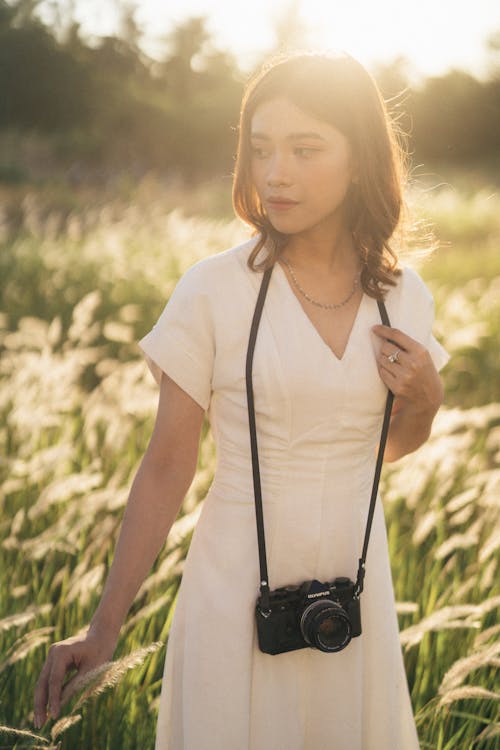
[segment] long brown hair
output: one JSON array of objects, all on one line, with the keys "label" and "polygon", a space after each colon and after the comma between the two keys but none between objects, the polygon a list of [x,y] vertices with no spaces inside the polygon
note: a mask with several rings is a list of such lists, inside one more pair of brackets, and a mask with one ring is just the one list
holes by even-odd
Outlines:
[{"label": "long brown hair", "polygon": [[[272,226],[264,211],[252,181],[251,172],[250,128],[253,115],[259,105],[274,98],[285,97],[305,112],[332,125],[347,137],[358,167],[358,181],[350,186],[345,201],[347,222],[363,264],[361,280],[364,291],[372,297],[381,298],[387,290],[385,285],[394,285],[399,274],[397,253],[389,242],[400,222],[403,206],[402,192],[406,177],[406,156],[397,124],[391,120],[380,92],[373,78],[360,63],[346,53],[330,54],[302,53],[271,61],[250,81],[243,98],[240,118],[238,147],[233,189],[233,203],[236,213],[259,234],[260,238],[247,261],[252,270],[264,270],[276,261],[287,237],[279,233]],[[257,264],[255,260],[265,244],[267,256]]]}]

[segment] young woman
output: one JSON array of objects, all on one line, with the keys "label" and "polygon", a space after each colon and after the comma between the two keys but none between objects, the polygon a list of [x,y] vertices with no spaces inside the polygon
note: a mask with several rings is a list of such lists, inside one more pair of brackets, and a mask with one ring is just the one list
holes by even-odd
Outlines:
[{"label": "young woman", "polygon": [[[58,714],[62,679],[69,668],[84,672],[112,656],[125,615],[166,537],[194,475],[203,416],[207,409],[217,448],[217,469],[190,546],[169,639],[157,731],[156,750],[409,750],[419,748],[400,647],[382,506],[377,501],[368,551],[364,589],[360,597],[362,633],[335,654],[308,646],[272,655],[258,648],[254,613],[260,582],[245,370],[249,333],[264,270],[273,267],[256,341],[252,370],[270,589],[309,582],[331,582],[340,576],[355,580],[365,530],[387,388],[395,395],[385,457],[393,461],[419,447],[426,439],[444,394],[438,371],[448,357],[432,335],[433,300],[416,273],[400,266],[390,241],[400,220],[403,178],[402,159],[383,100],[370,74],[350,56],[292,55],[268,67],[251,82],[243,101],[234,189],[235,211],[257,231],[252,240],[195,264],[181,279],[154,329],[140,342],[161,390],[153,435],[132,487],[115,556],[102,598],[85,638],[66,640],[52,647],[36,688],[35,721],[40,726],[48,709]],[[382,325],[377,300],[383,299],[392,327]],[[326,637],[334,637],[339,621],[325,619]]]}]

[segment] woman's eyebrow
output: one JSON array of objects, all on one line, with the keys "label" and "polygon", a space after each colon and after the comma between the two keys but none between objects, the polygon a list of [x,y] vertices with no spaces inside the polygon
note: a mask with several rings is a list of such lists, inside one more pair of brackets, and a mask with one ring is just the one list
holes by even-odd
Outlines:
[{"label": "woman's eyebrow", "polygon": [[[326,140],[323,136],[316,132],[310,131],[305,132],[297,132],[288,134],[286,137],[287,140],[298,140],[311,139],[320,141],[325,142]],[[252,139],[269,141],[271,138],[270,136],[264,133],[260,132],[252,132],[251,137]]]}]

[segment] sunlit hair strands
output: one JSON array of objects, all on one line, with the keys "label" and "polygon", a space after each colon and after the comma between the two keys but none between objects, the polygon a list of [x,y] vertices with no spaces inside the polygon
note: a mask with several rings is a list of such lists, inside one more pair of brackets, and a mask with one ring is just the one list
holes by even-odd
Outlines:
[{"label": "sunlit hair strands", "polygon": [[[406,157],[396,123],[391,120],[380,92],[373,78],[360,63],[345,53],[331,54],[300,53],[272,60],[249,83],[243,98],[239,129],[239,139],[233,189],[233,202],[236,213],[262,236],[247,261],[252,270],[262,270],[276,262],[286,237],[275,230],[266,215],[252,182],[250,130],[253,114],[261,104],[279,97],[286,98],[306,113],[335,127],[348,139],[358,167],[358,180],[351,184],[345,199],[345,208],[348,225],[363,264],[361,282],[365,293],[376,298],[382,297],[388,285],[394,285],[399,271],[397,253],[394,247],[394,233],[400,222],[403,209],[403,187],[406,181]],[[265,244],[268,251],[266,257],[257,264],[256,259]]]}]

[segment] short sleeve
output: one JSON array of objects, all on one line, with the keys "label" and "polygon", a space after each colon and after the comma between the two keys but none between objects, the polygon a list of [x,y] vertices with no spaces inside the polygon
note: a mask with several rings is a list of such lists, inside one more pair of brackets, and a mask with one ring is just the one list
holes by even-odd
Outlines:
[{"label": "short sleeve", "polygon": [[418,274],[410,268],[404,268],[400,288],[399,313],[397,327],[425,346],[429,353],[438,372],[446,365],[450,358],[448,353],[435,337],[432,331],[434,323],[434,300],[430,291]]},{"label": "short sleeve", "polygon": [[215,340],[208,285],[205,278],[203,261],[187,271],[178,283],[157,322],[149,333],[138,342],[145,356],[146,361],[156,381],[160,383],[162,370],[173,380],[205,410],[208,409],[211,394],[215,347]]}]

